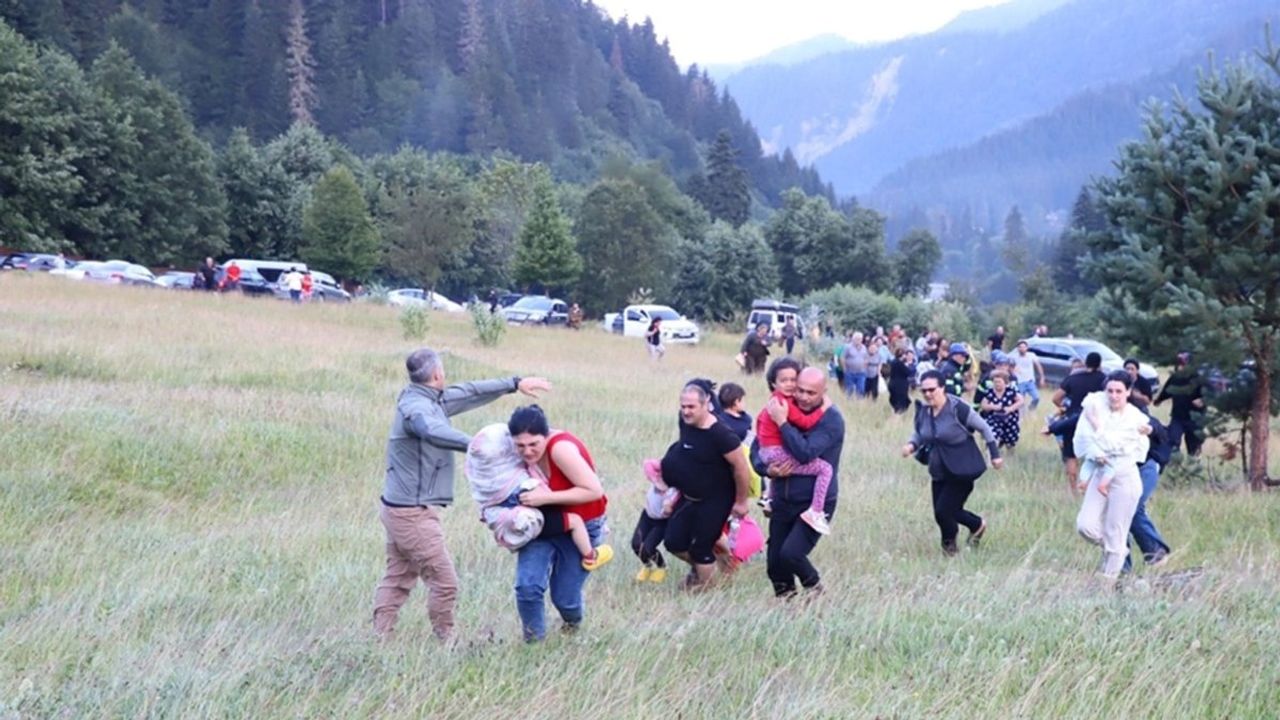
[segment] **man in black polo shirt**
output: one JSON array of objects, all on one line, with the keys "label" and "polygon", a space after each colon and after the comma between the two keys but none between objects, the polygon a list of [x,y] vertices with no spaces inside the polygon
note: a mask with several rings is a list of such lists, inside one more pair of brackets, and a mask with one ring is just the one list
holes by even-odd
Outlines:
[{"label": "man in black polo shirt", "polygon": [[[1098,392],[1104,390],[1106,374],[1101,371],[1101,355],[1096,352],[1090,352],[1086,357],[1084,371],[1071,374],[1064,379],[1051,400],[1066,416],[1078,418],[1084,398],[1092,392]],[[1075,425],[1071,424],[1063,433],[1062,454],[1069,487],[1073,493],[1079,492],[1076,488],[1079,466],[1073,447]]]}]

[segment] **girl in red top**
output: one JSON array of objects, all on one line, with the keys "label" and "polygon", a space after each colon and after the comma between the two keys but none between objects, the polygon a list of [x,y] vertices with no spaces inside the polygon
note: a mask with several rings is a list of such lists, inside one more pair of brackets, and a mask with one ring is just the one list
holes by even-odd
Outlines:
[{"label": "girl in red top", "polygon": [[310,301],[313,290],[313,280],[310,272],[309,271],[302,276],[302,297],[304,301]]},{"label": "girl in red top", "polygon": [[[831,531],[823,510],[833,473],[831,465],[824,460],[816,458],[805,464],[798,464],[785,447],[779,427],[763,409],[757,417],[756,433],[760,448],[759,457],[767,464],[786,462],[796,464],[792,471],[797,474],[814,475],[816,479],[811,506],[799,517],[823,536]],[[829,404],[829,400],[810,413],[805,413],[793,401],[798,371],[789,366],[777,368],[773,383],[773,395],[788,408],[787,422],[802,432],[812,429],[822,417]],[[772,483],[766,490],[762,503],[767,509],[771,503]]]}]

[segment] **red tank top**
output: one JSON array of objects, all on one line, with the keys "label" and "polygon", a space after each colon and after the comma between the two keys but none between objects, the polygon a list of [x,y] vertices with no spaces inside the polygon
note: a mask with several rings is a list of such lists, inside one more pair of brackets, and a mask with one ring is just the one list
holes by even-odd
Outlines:
[{"label": "red tank top", "polygon": [[[576,487],[555,463],[551,455],[552,450],[555,445],[562,441],[571,443],[576,447],[593,471],[595,467],[592,457],[584,444],[575,436],[567,432],[562,431],[554,435],[548,440],[546,450],[549,469],[548,486],[551,491],[569,490]],[[602,496],[599,500],[577,505],[563,506],[565,510],[575,513],[585,520],[591,520],[602,516],[606,513],[607,497]]]}]

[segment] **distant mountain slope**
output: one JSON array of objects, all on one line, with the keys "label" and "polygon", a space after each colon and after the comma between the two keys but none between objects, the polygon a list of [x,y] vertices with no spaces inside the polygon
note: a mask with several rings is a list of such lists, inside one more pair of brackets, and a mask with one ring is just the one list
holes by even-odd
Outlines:
[{"label": "distant mountain slope", "polygon": [[1024,26],[1007,32],[946,32],[905,39],[889,44],[826,55],[798,65],[750,67],[725,81],[769,148],[791,147],[800,163],[813,162],[839,192],[862,194],[909,161],[962,146],[1046,113],[1088,90],[1129,82],[1167,70],[1186,57],[1205,51],[1209,40],[1251,21],[1260,29],[1264,16],[1278,12],[1274,0],[1075,0],[1040,15]]},{"label": "distant mountain slope", "polygon": [[[928,215],[958,217],[968,208],[978,217],[1000,219],[1012,205],[1019,205],[1031,231],[1055,230],[1055,217],[1068,209],[1081,187],[1093,178],[1110,172],[1122,144],[1140,138],[1145,105],[1151,100],[1169,101],[1177,91],[1193,99],[1197,73],[1208,61],[1205,52],[1188,55],[1172,69],[1131,82],[1085,91],[1045,114],[970,144],[910,161],[881,180],[862,200],[893,218],[924,210]],[[1207,43],[1219,61],[1239,59],[1259,44],[1261,32],[1256,24],[1247,22]]]},{"label": "distant mountain slope", "polygon": [[981,32],[1010,32],[1024,27],[1043,15],[1072,1],[1070,0],[1016,0],[1004,4],[972,10],[962,14],[939,30],[939,34]]},{"label": "distant mountain slope", "polygon": [[801,63],[825,54],[857,48],[857,44],[837,34],[823,34],[776,49],[760,57],[743,62],[726,64],[708,64],[706,69],[710,76],[718,82],[747,67],[758,65],[779,65],[786,66]]}]

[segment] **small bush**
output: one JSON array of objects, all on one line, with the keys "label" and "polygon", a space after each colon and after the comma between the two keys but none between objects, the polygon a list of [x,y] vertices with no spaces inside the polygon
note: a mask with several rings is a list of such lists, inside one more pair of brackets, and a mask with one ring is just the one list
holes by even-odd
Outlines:
[{"label": "small bush", "polygon": [[408,340],[421,340],[425,338],[429,327],[429,312],[425,307],[415,306],[407,306],[402,309],[399,318],[404,338]]},{"label": "small bush", "polygon": [[497,346],[506,330],[506,320],[500,313],[491,312],[487,304],[480,302],[476,302],[471,305],[470,311],[478,340],[481,345],[490,347]]}]

